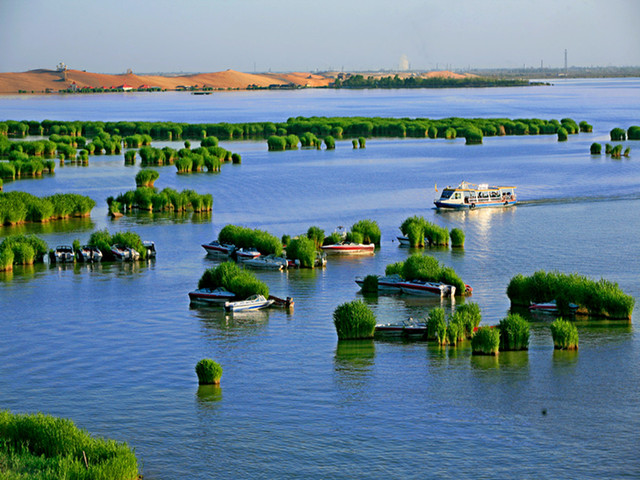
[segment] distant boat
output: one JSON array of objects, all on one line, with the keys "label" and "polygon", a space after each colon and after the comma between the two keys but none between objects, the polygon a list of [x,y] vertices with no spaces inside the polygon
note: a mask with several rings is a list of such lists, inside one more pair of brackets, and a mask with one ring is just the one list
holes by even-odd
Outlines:
[{"label": "distant boat", "polygon": [[397,239],[401,247],[409,247],[410,245],[410,241],[408,237],[401,236],[397,236]]},{"label": "distant boat", "polygon": [[292,297],[287,297],[284,299],[271,295],[269,295],[268,299],[273,301],[273,306],[282,307],[288,309],[293,309],[295,303]]},{"label": "distant boat", "polygon": [[280,270],[288,268],[288,262],[286,258],[282,257],[278,257],[274,255],[270,255],[264,256],[260,255],[260,256],[253,258],[248,258],[243,261],[244,265],[254,268],[261,269]]},{"label": "distant boat", "polygon": [[224,307],[226,311],[233,312],[246,311],[259,310],[268,307],[274,303],[275,300],[267,299],[262,295],[252,295],[245,300],[239,301],[229,302],[225,302]]},{"label": "distant boat", "polygon": [[375,246],[373,243],[367,244],[360,244],[344,242],[335,244],[321,246],[321,248],[325,253],[330,254],[357,255],[373,255],[375,252]]},{"label": "distant boat", "polygon": [[434,202],[438,209],[471,209],[483,207],[502,207],[512,205],[516,203],[515,186],[490,186],[487,184],[473,184],[463,181],[456,187],[448,186],[442,190],[440,198]]},{"label": "distant boat", "polygon": [[135,249],[120,245],[116,244],[111,247],[111,252],[117,261],[134,261],[139,259],[140,255]]}]

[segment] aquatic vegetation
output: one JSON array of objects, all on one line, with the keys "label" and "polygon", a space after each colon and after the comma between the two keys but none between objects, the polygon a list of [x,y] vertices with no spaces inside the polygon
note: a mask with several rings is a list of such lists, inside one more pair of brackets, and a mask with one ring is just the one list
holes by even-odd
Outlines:
[{"label": "aquatic vegetation", "polygon": [[358,143],[357,139],[352,139],[352,146],[355,150],[356,149],[358,148]]},{"label": "aquatic vegetation", "polygon": [[226,244],[232,244],[239,248],[256,248],[261,254],[266,255],[273,254],[277,256],[281,256],[283,251],[282,241],[268,232],[257,229],[253,229],[229,224],[222,228],[218,236],[218,242]]},{"label": "aquatic vegetation", "polygon": [[572,323],[561,318],[557,318],[550,326],[555,349],[572,350],[578,349],[579,340],[577,327]]},{"label": "aquatic vegetation", "polygon": [[133,480],[138,478],[138,465],[133,450],[126,444],[112,440],[92,437],[87,431],[80,429],[70,420],[42,414],[14,414],[5,410],[0,412],[0,436],[3,440],[0,444],[0,462],[5,479],[17,479],[28,478],[36,480],[45,480],[55,478],[71,478],[79,480]]},{"label": "aquatic vegetation", "polygon": [[44,257],[48,250],[47,243],[34,235],[23,235],[19,234],[6,237],[0,244],[0,271],[7,270],[12,270],[14,264],[27,265],[43,261]]},{"label": "aquatic vegetation", "polygon": [[155,180],[159,179],[159,174],[156,170],[148,169],[142,169],[136,174],[135,178],[136,186],[139,187],[153,187]]},{"label": "aquatic vegetation", "polygon": [[198,288],[208,288],[210,289],[223,288],[230,292],[234,293],[238,298],[243,299],[247,298],[252,295],[258,294],[263,295],[266,299],[269,295],[269,288],[265,283],[256,278],[254,274],[240,266],[234,262],[224,262],[218,266],[206,270],[201,277],[198,283]]},{"label": "aquatic vegetation", "polygon": [[330,150],[335,149],[335,140],[333,136],[329,135],[325,137],[324,138],[324,143],[327,150]]},{"label": "aquatic vegetation", "polygon": [[392,264],[388,264],[385,268],[385,275],[387,276],[396,274],[402,276],[403,273],[404,261],[400,261]]},{"label": "aquatic vegetation", "polygon": [[415,248],[424,246],[426,242],[430,246],[447,246],[449,243],[449,232],[445,227],[441,227],[426,220],[421,216],[412,216],[404,220],[400,227],[402,233],[409,238],[410,245]]},{"label": "aquatic vegetation", "polygon": [[456,306],[455,312],[462,317],[465,333],[468,338],[469,338],[473,335],[474,331],[479,325],[482,319],[480,306],[476,303],[471,302]]},{"label": "aquatic vegetation", "polygon": [[585,121],[581,121],[579,124],[580,132],[589,133],[593,132],[593,126],[588,123]]},{"label": "aquatic vegetation", "polygon": [[312,239],[317,249],[319,249],[321,245],[322,247],[325,236],[324,231],[316,226],[312,226],[308,228],[306,235],[308,239]]},{"label": "aquatic vegetation", "polygon": [[286,148],[286,140],[280,136],[272,135],[267,139],[268,149],[270,151],[284,151]]},{"label": "aquatic vegetation", "polygon": [[364,149],[362,148],[366,148],[366,138],[361,136],[358,139],[359,148]]},{"label": "aquatic vegetation", "polygon": [[447,324],[447,339],[449,344],[454,346],[458,343],[462,341],[466,338],[464,320],[463,316],[457,312],[453,313],[455,314],[449,316]]},{"label": "aquatic vegetation", "polygon": [[500,334],[500,350],[504,351],[511,350],[528,350],[530,331],[530,323],[518,314],[510,314],[500,321],[498,327]]},{"label": "aquatic vegetation", "polygon": [[345,303],[338,306],[333,313],[333,319],[337,335],[339,340],[373,338],[375,327],[377,322],[376,317],[372,310],[362,301],[356,300],[354,301]]},{"label": "aquatic vegetation", "polygon": [[557,133],[558,141],[567,141],[568,139],[568,133],[566,129],[562,127],[560,127],[559,129],[558,127]]},{"label": "aquatic vegetation", "polygon": [[471,339],[472,355],[498,355],[500,343],[500,334],[498,329],[487,326],[479,327]]},{"label": "aquatic vegetation", "polygon": [[640,140],[640,126],[630,126],[627,131],[627,136],[628,140]]},{"label": "aquatic vegetation", "polygon": [[[464,132],[464,136],[466,141],[466,145],[473,145],[482,144],[483,134],[482,130],[480,128],[473,126],[469,126],[471,127],[466,128]],[[528,129],[527,132],[528,134]]]},{"label": "aquatic vegetation", "polygon": [[422,280],[430,282],[439,282],[456,287],[456,295],[465,295],[465,284],[452,268],[440,265],[437,259],[431,256],[418,253],[412,255],[404,262],[401,274],[403,278],[410,280]]},{"label": "aquatic vegetation", "polygon": [[286,252],[287,258],[291,260],[299,260],[301,268],[314,268],[317,254],[317,249],[316,242],[306,236],[302,235],[292,239],[287,243]]},{"label": "aquatic vegetation", "polygon": [[180,192],[167,187],[160,191],[150,187],[138,187],[136,190],[128,191],[119,195],[115,198],[111,197],[107,198],[107,203],[112,213],[129,213],[135,210],[140,210],[160,212],[169,211],[179,212],[191,210],[197,212],[206,212],[212,210],[213,202],[213,198],[211,194],[199,194],[192,190],[187,189]]},{"label": "aquatic vegetation", "polygon": [[380,246],[381,236],[381,232],[379,227],[376,221],[365,219],[366,220],[361,220],[354,224],[351,228],[352,233],[361,233],[363,238],[361,242],[354,242],[357,243],[363,243],[367,244],[372,243],[376,245],[376,246]]},{"label": "aquatic vegetation", "polygon": [[594,142],[593,144],[592,142],[590,149],[590,153],[593,155],[600,155],[602,150],[602,148],[601,144]]},{"label": "aquatic vegetation", "polygon": [[451,246],[454,248],[464,248],[465,234],[460,228],[454,228],[450,230]]},{"label": "aquatic vegetation", "polygon": [[95,205],[95,201],[88,197],[76,194],[57,194],[47,197],[37,197],[25,192],[13,191],[15,192],[0,193],[0,224],[9,225],[26,222],[46,222],[52,219],[58,219],[70,216],[88,216]]},{"label": "aquatic vegetation", "polygon": [[593,316],[600,316],[617,319],[630,319],[635,303],[635,299],[621,291],[617,283],[602,279],[595,281],[576,273],[572,274],[565,274],[557,272],[536,271],[533,275],[526,277],[521,274],[514,276],[507,287],[507,294],[513,305],[528,306],[532,303],[538,303],[550,301],[555,299],[560,314],[569,315],[573,313],[572,304],[577,305],[577,311]]},{"label": "aquatic vegetation", "polygon": [[199,385],[215,384],[219,384],[222,374],[222,368],[220,364],[209,358],[206,358],[199,361],[196,365],[195,370],[198,377]]},{"label": "aquatic vegetation", "polygon": [[378,276],[374,275],[366,275],[363,280],[363,284],[361,290],[364,293],[373,294],[377,294],[378,290]]},{"label": "aquatic vegetation", "polygon": [[613,128],[610,132],[610,137],[611,141],[625,141],[626,139],[626,133],[627,133],[624,129],[620,128]]},{"label": "aquatic vegetation", "polygon": [[107,229],[99,230],[92,233],[87,244],[95,246],[103,253],[103,259],[107,261],[115,260],[110,248],[116,244],[136,250],[140,255],[140,259],[144,259],[147,258],[147,251],[140,237],[137,233],[128,231],[122,232],[117,232],[113,235],[109,233]]},{"label": "aquatic vegetation", "polygon": [[447,337],[446,333],[447,329],[447,323],[445,317],[445,310],[441,307],[436,307],[430,311],[427,320],[427,329],[426,338],[429,340],[437,340],[440,345],[444,345],[447,341]]}]

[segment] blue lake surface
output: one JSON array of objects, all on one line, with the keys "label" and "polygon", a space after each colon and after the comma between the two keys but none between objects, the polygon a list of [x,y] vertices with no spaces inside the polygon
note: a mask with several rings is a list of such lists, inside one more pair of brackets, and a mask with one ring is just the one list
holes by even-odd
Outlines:
[{"label": "blue lake surface", "polygon": [[[505,288],[513,275],[549,269],[616,281],[627,294],[640,298],[640,143],[626,140],[632,156],[618,160],[588,154],[592,142],[608,143],[611,128],[640,125],[640,79],[560,80],[552,86],[521,88],[367,91],[216,92],[206,97],[180,93],[2,97],[0,119],[149,120],[188,122],[282,121],[294,116],[489,117],[587,120],[595,130],[558,143],[556,136],[494,137],[477,146],[464,146],[464,140],[368,139],[366,149],[352,149],[350,140],[338,141],[336,151],[301,150],[268,153],[265,141],[222,142],[222,146],[242,155],[242,165],[224,165],[220,174],[177,175],[174,166],[160,167],[156,186],[213,194],[214,208],[212,215],[136,215],[110,220],[104,199],[132,189],[139,166],[124,167],[123,156],[91,156],[89,167],[64,166],[42,179],[5,183],[4,191],[20,190],[40,195],[71,191],[91,196],[98,203],[89,219],[0,228],[0,239],[15,233],[37,233],[51,246],[86,240],[95,229],[132,230],[157,243],[158,257],[153,263],[22,267],[0,275],[0,408],[18,412],[40,411],[70,418],[94,434],[125,441],[135,448],[145,479],[222,478],[639,478],[637,449],[640,426],[640,339],[635,326],[639,317],[637,304],[631,322],[579,322],[580,348],[578,352],[555,352],[549,328],[552,318],[533,318],[529,352],[502,352],[497,359],[472,357],[468,342],[454,349],[423,342],[382,341],[338,342],[331,316],[340,303],[363,297],[383,323],[424,316],[441,301],[393,296],[361,297],[354,276],[382,273],[388,264],[406,259],[414,251],[397,247],[398,226],[409,216],[420,215],[442,226],[462,228],[466,235],[465,251],[427,250],[475,288],[470,300],[482,306],[483,324],[494,325],[510,310]],[[229,223],[267,230],[276,235],[304,233],[313,224],[329,232],[368,217],[379,222],[383,245],[373,257],[331,258],[325,269],[256,273],[276,295],[295,298],[294,312],[273,309],[248,315],[226,315],[218,308],[191,308],[187,295],[207,268],[217,265],[200,248]],[[520,205],[506,209],[440,213],[432,208],[435,190],[462,180],[517,185]],[[198,388],[194,367],[205,356],[216,360],[225,368],[220,388]],[[180,141],[153,144],[180,148]]]}]

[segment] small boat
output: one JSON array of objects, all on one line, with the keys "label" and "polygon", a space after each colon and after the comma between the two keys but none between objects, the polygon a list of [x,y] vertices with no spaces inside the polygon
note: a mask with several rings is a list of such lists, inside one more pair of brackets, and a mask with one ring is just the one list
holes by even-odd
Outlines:
[{"label": "small boat", "polygon": [[234,252],[237,260],[243,262],[249,259],[254,259],[260,256],[261,254],[259,251],[252,247],[250,248],[240,248]]},{"label": "small boat", "polygon": [[225,302],[224,306],[225,310],[231,312],[246,311],[259,310],[268,307],[274,303],[275,300],[267,299],[262,295],[252,295],[245,300],[239,301],[235,301],[231,302],[229,301]]},{"label": "small boat", "polygon": [[140,255],[135,249],[120,245],[116,244],[112,246],[111,251],[114,257],[118,261],[134,261],[139,259]]},{"label": "small boat", "polygon": [[207,251],[207,254],[216,255],[223,255],[227,256],[232,254],[236,249],[235,245],[227,244],[221,244],[219,241],[215,240],[209,243],[200,245]]},{"label": "small boat", "polygon": [[362,255],[373,255],[375,252],[375,246],[373,243],[367,244],[360,244],[344,242],[335,244],[320,246],[324,253],[331,254]]},{"label": "small boat", "polygon": [[254,268],[263,269],[280,270],[288,268],[288,262],[286,258],[282,257],[278,257],[274,255],[269,255],[263,256],[261,255],[254,258],[248,258],[243,261],[244,265]]},{"label": "small boat", "polygon": [[273,306],[276,307],[280,307],[288,309],[293,309],[294,305],[294,300],[290,297],[286,297],[286,299],[284,299],[271,295],[269,295],[268,299],[273,301]]},{"label": "small boat", "polygon": [[410,241],[408,237],[401,236],[397,236],[397,239],[401,247],[410,247]]},{"label": "small boat", "polygon": [[[558,309],[556,300],[552,300],[548,302],[534,303],[532,302],[528,309],[532,312],[548,313],[552,314],[559,313],[559,309]],[[569,303],[569,310],[574,311],[578,309],[578,305],[573,303]]]},{"label": "small boat", "polygon": [[515,186],[490,186],[487,184],[474,184],[463,181],[456,187],[448,186],[442,190],[440,198],[434,202],[438,209],[471,209],[483,207],[500,207],[514,205],[516,202]]},{"label": "small boat", "polygon": [[156,258],[157,252],[155,247],[155,243],[152,241],[143,241],[143,246],[145,247],[147,254],[147,259]]},{"label": "small boat", "polygon": [[431,282],[420,280],[411,280],[409,281],[403,281],[398,283],[398,285],[401,289],[403,293],[413,295],[428,295],[449,296],[453,297],[455,295],[456,287],[442,283]]},{"label": "small boat", "polygon": [[216,303],[220,304],[234,299],[236,295],[233,293],[228,291],[223,288],[210,289],[206,288],[202,288],[188,293],[191,302],[212,303]]},{"label": "small boat", "polygon": [[[382,277],[378,276],[378,292],[397,293],[401,293],[402,290],[400,285],[403,280],[398,274],[391,274],[393,275],[384,276]],[[358,276],[354,281],[362,288],[364,281],[364,277]]]},{"label": "small boat", "polygon": [[72,263],[75,259],[75,255],[72,247],[68,245],[60,245],[55,248],[53,253],[53,257],[57,263]]},{"label": "small boat", "polygon": [[100,262],[104,256],[98,247],[91,245],[84,245],[79,252],[79,258],[86,262]]},{"label": "small boat", "polygon": [[425,322],[419,322],[412,318],[408,319],[398,323],[380,324],[375,326],[374,335],[384,336],[423,337],[427,331],[427,326]]}]

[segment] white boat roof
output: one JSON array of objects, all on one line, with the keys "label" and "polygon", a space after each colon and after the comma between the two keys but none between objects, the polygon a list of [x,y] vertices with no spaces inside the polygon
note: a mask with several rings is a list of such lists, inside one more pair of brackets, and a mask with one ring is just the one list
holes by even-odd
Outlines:
[{"label": "white boat roof", "polygon": [[463,181],[456,187],[447,186],[445,189],[452,190],[475,191],[487,190],[506,189],[514,189],[518,187],[514,186],[490,186],[487,184],[475,184]]}]

